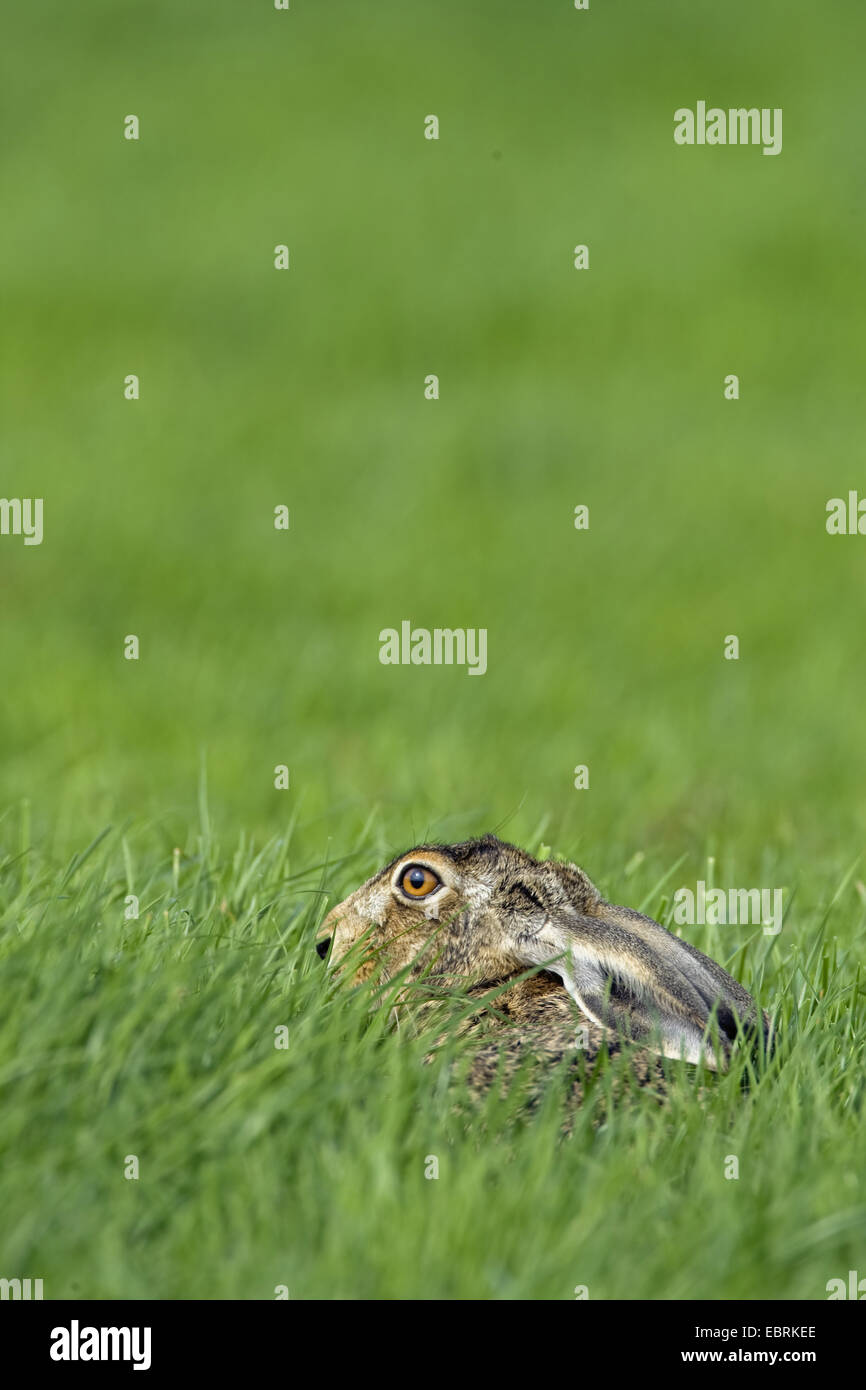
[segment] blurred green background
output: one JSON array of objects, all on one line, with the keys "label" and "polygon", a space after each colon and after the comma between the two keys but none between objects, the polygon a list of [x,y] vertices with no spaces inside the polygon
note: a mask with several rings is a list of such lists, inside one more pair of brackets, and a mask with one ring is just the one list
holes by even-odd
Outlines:
[{"label": "blurred green background", "polygon": [[[569,3],[294,4],[288,13],[262,3],[85,1],[26,8],[9,17],[4,66],[3,495],[45,497],[43,546],[2,538],[3,802],[31,798],[35,826],[102,824],[119,814],[159,814],[181,835],[205,755],[213,810],[229,826],[276,829],[294,805],[316,840],[351,834],[377,804],[395,841],[501,823],[517,838],[547,816],[559,838],[579,835],[588,865],[598,839],[678,844],[733,829],[816,849],[863,844],[864,541],[825,534],[825,501],[863,484],[862,53],[866,13],[856,4],[628,2],[576,12]],[[673,110],[698,101],[784,108],[784,152],[675,147]],[[378,632],[406,618],[418,625],[487,627],[489,672],[380,666]],[[721,659],[725,634],[740,636],[740,662]],[[274,764],[291,767],[291,791],[273,790]],[[125,634],[140,636],[139,663],[122,659]],[[572,789],[575,764],[589,764],[590,791]],[[273,530],[276,504],[291,507],[291,531]],[[590,245],[590,270],[572,268],[575,244]],[[740,375],[741,400],[723,399],[727,373]],[[141,400],[124,400],[126,374],[140,375]],[[576,504],[590,506],[590,531],[574,531]],[[290,271],[273,269],[273,247],[287,243]],[[441,399],[424,400],[426,374],[440,375]],[[142,122],[138,143],[122,138],[128,113]],[[428,113],[441,121],[439,142],[422,138]]]}]

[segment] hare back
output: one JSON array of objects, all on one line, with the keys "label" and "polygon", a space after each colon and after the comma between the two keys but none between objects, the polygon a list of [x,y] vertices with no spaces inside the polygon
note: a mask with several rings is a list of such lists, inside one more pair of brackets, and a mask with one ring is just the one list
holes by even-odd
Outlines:
[{"label": "hare back", "polygon": [[[624,1051],[621,1039],[581,1013],[556,977],[545,973],[518,981],[501,993],[501,983],[476,985],[467,992],[470,997],[490,1001],[461,1025],[459,1034],[475,1041],[468,1079],[471,1092],[479,1098],[497,1083],[506,1093],[517,1074],[527,1066],[532,1073],[534,1063],[544,1064],[530,1075],[527,1103],[531,1109],[543,1092],[551,1067],[563,1062],[574,1063],[569,1069],[569,1097],[571,1104],[582,1104],[585,1084],[593,1074],[599,1053],[604,1049],[611,1058]],[[665,1092],[666,1080],[662,1060],[644,1048],[626,1045],[629,1076],[633,1085],[652,1088],[661,1099]]]}]

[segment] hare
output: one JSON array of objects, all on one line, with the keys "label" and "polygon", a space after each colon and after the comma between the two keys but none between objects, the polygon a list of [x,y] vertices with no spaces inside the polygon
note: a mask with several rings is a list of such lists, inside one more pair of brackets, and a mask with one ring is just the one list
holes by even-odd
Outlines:
[{"label": "hare", "polygon": [[423,845],[399,856],[329,913],[318,932],[318,951],[335,968],[351,953],[348,969],[354,982],[398,980],[398,998],[405,999],[413,982],[456,988],[479,1000],[479,1012],[461,1029],[484,1038],[472,1079],[483,1088],[504,1067],[530,1053],[557,1060],[580,1048],[590,1066],[604,1044],[609,1054],[635,1043],[635,1072],[641,1084],[664,1083],[658,1057],[677,1058],[723,1071],[738,1035],[766,1035],[770,1024],[747,991],[717,963],[645,915],[605,901],[584,872],[572,863],[536,860],[520,849],[488,835],[453,845]]}]

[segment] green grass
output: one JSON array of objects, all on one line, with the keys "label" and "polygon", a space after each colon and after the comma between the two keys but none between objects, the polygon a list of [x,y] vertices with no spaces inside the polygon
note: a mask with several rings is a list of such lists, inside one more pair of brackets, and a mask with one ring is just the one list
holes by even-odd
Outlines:
[{"label": "green grass", "polygon": [[[257,848],[242,836],[234,852],[222,848],[204,821],[200,835],[176,854],[150,830],[112,830],[60,867],[28,851],[7,857],[2,868],[2,1144],[3,1268],[45,1278],[47,1297],[271,1298],[281,1284],[296,1298],[572,1298],[579,1284],[594,1298],[822,1298],[827,1280],[858,1266],[866,1229],[862,1192],[865,1002],[862,950],[842,943],[864,914],[812,873],[802,875],[798,920],[778,938],[761,936],[732,956],[723,928],[708,929],[705,944],[777,1012],[782,1044],[767,1071],[743,1088],[744,1062],[722,1078],[670,1063],[670,1100],[664,1107],[640,1089],[616,1107],[607,1100],[615,1063],[603,1068],[569,1135],[562,1136],[564,1075],[553,1075],[540,1109],[527,1117],[519,1090],[467,1106],[460,1047],[423,1065],[431,1037],[389,1029],[387,1004],[371,1015],[366,997],[330,987],[312,941],[326,892],[341,893],[379,863],[383,850],[375,826],[362,834],[341,863],[295,861],[292,829]],[[645,862],[630,875],[628,897],[664,917],[668,902]],[[140,898],[140,917],[126,921],[124,902],[133,889]],[[123,1176],[130,1154],[140,1162],[137,1181]],[[431,1155],[439,1161],[438,1180],[424,1177]],[[731,1155],[740,1163],[738,1180],[725,1177]]]},{"label": "green grass", "polygon": [[[269,1297],[280,1283],[296,1296],[568,1296],[581,1283],[596,1297],[823,1297],[827,1279],[865,1268],[862,1087],[866,726],[863,717],[866,539],[826,535],[826,500],[866,486],[862,457],[864,251],[861,119],[866,10],[845,0],[750,0],[540,4],[297,0],[282,14],[264,0],[46,0],[9,18],[0,65],[3,175],[0,496],[45,498],[44,544],[0,536],[0,893],[0,1277],[44,1277],[48,1294]],[[505,1102],[465,1126],[444,1059],[423,1067],[424,1046],[327,988],[311,939],[318,916],[403,847],[498,830],[531,850],[545,842],[582,865],[606,895],[668,920],[677,885],[784,887],[786,924],[777,939],[738,927],[685,929],[778,1014],[781,1051],[759,1085],[677,1071],[667,1108],[640,1094],[619,1111],[597,1096],[562,1140],[560,1076],[532,1118]],[[697,100],[784,108],[784,152],[675,147],[672,111]],[[379,665],[378,633],[407,617],[420,627],[487,627],[488,673]],[[273,246],[290,245],[291,271],[273,270]],[[121,139],[126,114],[141,117],[140,142]],[[572,269],[572,247],[586,242],[591,270]],[[440,142],[422,139],[426,114],[440,116]],[[740,661],[722,660],[726,634],[740,636]],[[740,401],[722,398],[728,372],[741,376]],[[292,509],[288,534],[271,525],[278,503]],[[590,790],[573,789],[574,765],[590,766]],[[140,374],[141,400],[122,398],[129,372]],[[576,504],[590,506],[590,530],[574,531]],[[725,1155],[740,1157],[740,1180],[723,1179]],[[128,633],[142,642],[137,663],[122,659]],[[422,395],[429,372],[441,376],[440,400]],[[126,893],[140,897],[140,919],[124,920]],[[141,1160],[138,1182],[122,1177],[127,1153]],[[440,1179],[424,1180],[425,1155],[440,1157]]]}]

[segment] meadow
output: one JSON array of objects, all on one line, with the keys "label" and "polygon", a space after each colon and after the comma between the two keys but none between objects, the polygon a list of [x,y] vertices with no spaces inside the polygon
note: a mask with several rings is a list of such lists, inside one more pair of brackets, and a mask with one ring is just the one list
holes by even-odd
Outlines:
[{"label": "meadow", "polygon": [[[866,14],[846,0],[711,4],[569,3],[309,4],[50,1],[10,17],[3,60],[4,311],[0,347],[2,496],[45,499],[42,545],[0,535],[0,642],[5,680],[0,736],[0,1277],[43,1278],[48,1298],[368,1298],[623,1298],[826,1298],[827,1281],[866,1269],[864,1094],[864,650],[866,539],[827,533],[826,502],[866,486],[862,460],[864,204],[859,127]],[[699,882],[784,890],[783,930],[705,925],[677,928],[740,978],[775,1016],[781,1044],[765,1075],[709,1077],[672,1063],[669,1104],[638,1093],[622,1109],[604,1104],[606,1080],[563,1137],[560,1074],[536,1113],[495,1096],[471,1119],[455,1109],[455,1056],[424,1066],[425,1038],[394,1036],[385,1012],[330,986],[313,941],[324,912],[404,847],[487,832],[583,866],[605,895],[672,923],[674,891]],[[784,109],[784,149],[677,147],[672,113],[697,101]],[[486,630],[486,669],[381,664],[380,632],[402,625]]]}]

